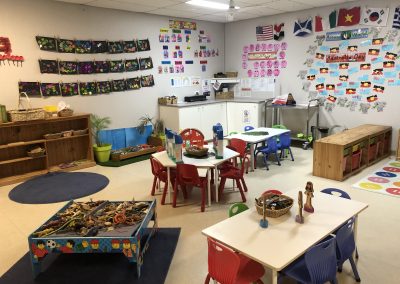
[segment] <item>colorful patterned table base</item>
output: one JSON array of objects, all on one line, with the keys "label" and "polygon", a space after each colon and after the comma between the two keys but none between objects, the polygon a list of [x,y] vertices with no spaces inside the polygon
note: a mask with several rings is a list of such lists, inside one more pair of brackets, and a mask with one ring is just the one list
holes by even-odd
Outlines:
[{"label": "colorful patterned table base", "polygon": [[[144,254],[148,248],[150,240],[158,228],[157,222],[156,205],[156,200],[153,201],[144,201],[149,203],[148,212],[135,231],[131,235],[113,236],[78,237],[76,236],[54,236],[50,235],[46,237],[34,237],[32,233],[28,239],[33,273],[35,278],[41,271],[41,263],[48,253],[122,253],[127,257],[130,262],[137,264],[137,274],[139,278]],[[74,201],[69,201],[64,207],[59,210],[59,212],[63,211]],[[150,221],[153,221],[152,226],[148,228]],[[53,220],[55,215],[48,220]]]},{"label": "colorful patterned table base", "polygon": [[393,160],[381,168],[375,171],[355,184],[352,186],[359,189],[390,195],[391,196],[400,197],[400,162]]}]

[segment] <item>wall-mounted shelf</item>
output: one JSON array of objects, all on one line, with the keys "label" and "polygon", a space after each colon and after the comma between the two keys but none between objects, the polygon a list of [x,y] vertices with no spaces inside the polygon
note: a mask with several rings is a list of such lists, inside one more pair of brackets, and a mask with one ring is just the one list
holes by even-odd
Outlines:
[{"label": "wall-mounted shelf", "polygon": [[234,78],[212,78],[211,81],[212,85],[213,84],[217,81],[222,84],[224,83],[229,84],[235,84],[240,83],[240,79]]}]

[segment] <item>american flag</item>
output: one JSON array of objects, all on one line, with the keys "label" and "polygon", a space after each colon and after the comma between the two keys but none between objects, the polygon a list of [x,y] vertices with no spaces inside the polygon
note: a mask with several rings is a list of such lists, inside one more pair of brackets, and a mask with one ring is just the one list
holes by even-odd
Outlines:
[{"label": "american flag", "polygon": [[270,25],[266,26],[260,26],[256,27],[256,35],[257,41],[264,41],[273,39],[273,25]]}]

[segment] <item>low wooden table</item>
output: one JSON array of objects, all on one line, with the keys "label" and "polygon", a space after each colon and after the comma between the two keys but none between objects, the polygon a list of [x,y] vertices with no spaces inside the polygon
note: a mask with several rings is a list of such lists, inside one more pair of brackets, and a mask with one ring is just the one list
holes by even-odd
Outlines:
[{"label": "low wooden table", "polygon": [[[133,262],[137,264],[137,274],[140,278],[141,267],[143,263],[143,258],[144,254],[149,247],[149,243],[157,228],[156,200],[152,201],[142,201],[149,204],[147,213],[141,222],[131,226],[122,227],[115,230],[106,232],[100,231],[95,237],[83,237],[72,233],[54,234],[43,237],[35,237],[35,232],[37,232],[41,226],[33,233],[28,238],[30,253],[30,257],[32,264],[33,276],[36,277],[41,271],[41,264],[45,257],[49,253],[122,253],[127,257],[129,262]],[[70,201],[48,220],[43,224],[56,219],[57,213],[62,212],[74,202]],[[150,221],[153,221],[152,227],[148,228]],[[114,203],[121,203],[124,201],[111,201]],[[79,273],[77,270],[75,273]]]},{"label": "low wooden table", "polygon": [[[262,216],[258,214],[254,207],[205,229],[201,232],[206,236],[212,238],[234,250],[239,252],[269,268],[272,270],[272,280],[270,283],[277,284],[278,272],[282,270],[299,257],[305,253],[305,251],[337,229],[348,220],[355,216],[355,222],[354,233],[356,239],[357,225],[357,215],[367,208],[368,204],[331,195],[319,192],[314,192],[313,205],[316,212],[311,214],[304,211],[304,224],[300,224],[294,221],[299,207],[293,206],[288,213],[278,218],[267,218],[269,223],[268,228],[261,228],[259,224]],[[293,190],[284,194],[297,200],[298,190]]]}]

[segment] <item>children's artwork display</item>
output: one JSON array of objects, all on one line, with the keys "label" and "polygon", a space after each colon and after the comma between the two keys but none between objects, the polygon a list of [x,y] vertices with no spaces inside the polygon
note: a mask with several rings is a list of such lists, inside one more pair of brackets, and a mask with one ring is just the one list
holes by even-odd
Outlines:
[{"label": "children's artwork display", "polygon": [[400,86],[400,73],[398,52],[392,43],[400,40],[398,32],[387,31],[386,36],[379,36],[379,30],[364,28],[326,33],[325,41],[316,47],[315,55],[313,55],[314,50],[310,48],[305,52],[313,57],[307,58],[304,64],[309,69],[300,71],[297,77],[303,80],[303,90],[314,94],[319,99],[324,101],[326,111],[332,111],[336,106],[347,108],[351,111],[359,111],[364,114],[374,111],[382,112],[387,105],[386,98],[396,94],[391,86]]},{"label": "children's artwork display", "polygon": [[250,44],[243,47],[242,60],[242,69],[247,70],[247,76],[256,78],[261,77],[278,77],[280,74],[280,70],[287,67],[286,55],[287,49],[287,43],[285,42],[280,43],[276,42],[274,43],[262,43]]},{"label": "children's artwork display", "polygon": [[111,41],[101,40],[100,41],[94,40],[77,40],[63,39],[52,37],[36,36],[36,41],[40,49],[44,51],[49,51],[63,53],[89,54],[92,53],[108,53],[112,54],[127,53],[133,53],[139,51],[150,51],[150,43],[148,39]]}]

